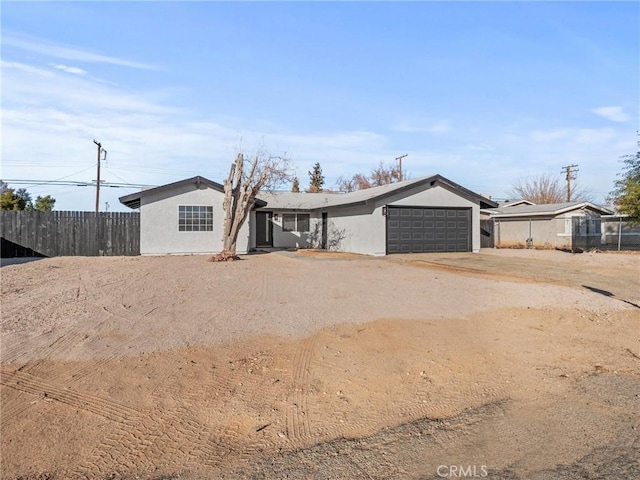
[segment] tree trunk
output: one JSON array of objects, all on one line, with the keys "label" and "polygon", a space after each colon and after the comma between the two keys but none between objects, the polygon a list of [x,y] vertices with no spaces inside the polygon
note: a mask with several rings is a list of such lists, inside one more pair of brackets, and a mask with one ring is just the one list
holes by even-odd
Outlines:
[{"label": "tree trunk", "polygon": [[283,165],[276,160],[280,157],[270,157],[262,160],[258,155],[253,160],[249,173],[245,175],[244,168],[244,157],[240,152],[231,167],[228,177],[224,183],[223,192],[224,196],[223,203],[224,218],[223,225],[223,251],[219,254],[212,257],[212,261],[224,261],[238,258],[236,254],[237,248],[237,243],[239,232],[245,222],[254,203],[258,193],[268,181],[278,181],[287,177],[286,170],[286,160]]}]

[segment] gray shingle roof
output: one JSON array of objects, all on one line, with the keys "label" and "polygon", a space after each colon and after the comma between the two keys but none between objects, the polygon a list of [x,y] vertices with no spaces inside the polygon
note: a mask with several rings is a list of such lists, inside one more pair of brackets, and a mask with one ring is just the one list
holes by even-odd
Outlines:
[{"label": "gray shingle roof", "polygon": [[606,209],[598,206],[589,202],[564,202],[564,203],[525,205],[509,206],[490,209],[487,211],[494,217],[525,216],[557,215],[565,212],[584,208],[596,211],[601,214],[607,214],[610,212]]},{"label": "gray shingle roof", "polygon": [[[439,175],[434,175],[380,186],[348,193],[275,193],[263,192],[259,194],[256,203],[256,208],[262,208],[272,210],[315,210],[333,207],[360,205],[374,199],[378,199],[412,189],[417,186],[428,184],[432,186],[438,183],[454,191],[459,195],[472,201],[480,203],[481,208],[496,208],[498,204],[489,199],[475,193]],[[200,176],[191,178],[120,197],[120,202],[132,208],[139,208],[142,197],[160,192],[169,191],[185,184],[203,184],[222,192],[224,186]]]},{"label": "gray shingle roof", "polygon": [[370,188],[347,193],[282,193],[260,194],[260,198],[268,204],[262,208],[270,210],[275,209],[290,210],[301,209],[310,210],[363,204],[371,200],[382,198],[425,184],[434,184],[438,182],[442,183],[457,191],[462,196],[481,202],[483,206],[494,207],[498,205],[489,199],[468,190],[461,186],[450,181],[439,175],[434,175]]}]

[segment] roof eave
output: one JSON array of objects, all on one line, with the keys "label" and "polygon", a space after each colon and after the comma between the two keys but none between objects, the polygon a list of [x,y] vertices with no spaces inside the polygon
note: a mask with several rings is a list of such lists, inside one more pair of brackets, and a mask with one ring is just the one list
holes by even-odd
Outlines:
[{"label": "roof eave", "polygon": [[224,186],[218,183],[201,176],[196,176],[168,184],[152,188],[124,196],[119,198],[119,202],[130,208],[140,208],[141,200],[143,197],[148,195],[172,190],[181,186],[191,184],[204,185],[224,193]]}]

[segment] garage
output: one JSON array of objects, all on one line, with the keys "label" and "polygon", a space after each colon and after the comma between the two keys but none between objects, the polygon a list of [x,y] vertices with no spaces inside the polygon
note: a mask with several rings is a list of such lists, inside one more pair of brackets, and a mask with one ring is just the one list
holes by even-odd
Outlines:
[{"label": "garage", "polygon": [[397,253],[459,252],[468,252],[472,250],[471,233],[471,208],[403,207],[399,206],[386,206],[386,249],[388,254]]}]

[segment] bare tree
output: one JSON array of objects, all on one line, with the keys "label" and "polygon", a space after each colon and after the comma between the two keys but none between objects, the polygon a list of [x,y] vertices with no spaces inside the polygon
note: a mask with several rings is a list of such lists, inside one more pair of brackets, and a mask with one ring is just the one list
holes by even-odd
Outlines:
[{"label": "bare tree", "polygon": [[[515,199],[525,199],[537,204],[544,204],[561,203],[566,200],[567,190],[560,178],[548,173],[525,177],[520,177],[516,182],[512,184],[509,195]],[[590,201],[592,196],[590,192],[582,188],[575,183],[572,186],[571,201]]]},{"label": "bare tree", "polygon": [[594,196],[593,192],[586,188],[584,188],[577,182],[573,182],[571,186],[570,199],[571,202],[594,202]]},{"label": "bare tree", "polygon": [[239,153],[235,161],[231,166],[228,178],[224,183],[224,192],[223,209],[224,213],[223,234],[223,250],[220,254],[213,257],[213,261],[224,261],[237,258],[236,251],[238,234],[256,200],[258,193],[262,190],[272,190],[281,183],[288,180],[288,160],[284,158],[268,156],[262,152],[258,152],[252,161],[245,160],[244,155]]},{"label": "bare tree", "polygon": [[387,166],[382,162],[380,162],[379,166],[371,172],[370,179],[372,186],[379,186],[388,184],[395,183],[402,180],[403,176],[399,166],[397,165],[391,165]]},{"label": "bare tree", "polygon": [[521,177],[513,184],[509,195],[517,199],[522,199],[530,201],[537,204],[544,204],[559,203],[564,200],[565,192],[564,188],[561,183],[559,177],[555,177],[547,173],[528,177]]},{"label": "bare tree", "polygon": [[338,190],[344,192],[349,192],[398,182],[409,178],[407,174],[401,171],[398,165],[386,165],[381,161],[379,166],[371,172],[368,176],[361,173],[356,173],[349,179],[345,179],[344,177],[340,177],[337,182]]},{"label": "bare tree", "polygon": [[337,185],[338,191],[347,193],[350,192],[370,188],[372,186],[370,181],[365,175],[360,173],[356,173],[349,179],[342,177],[338,178]]}]

